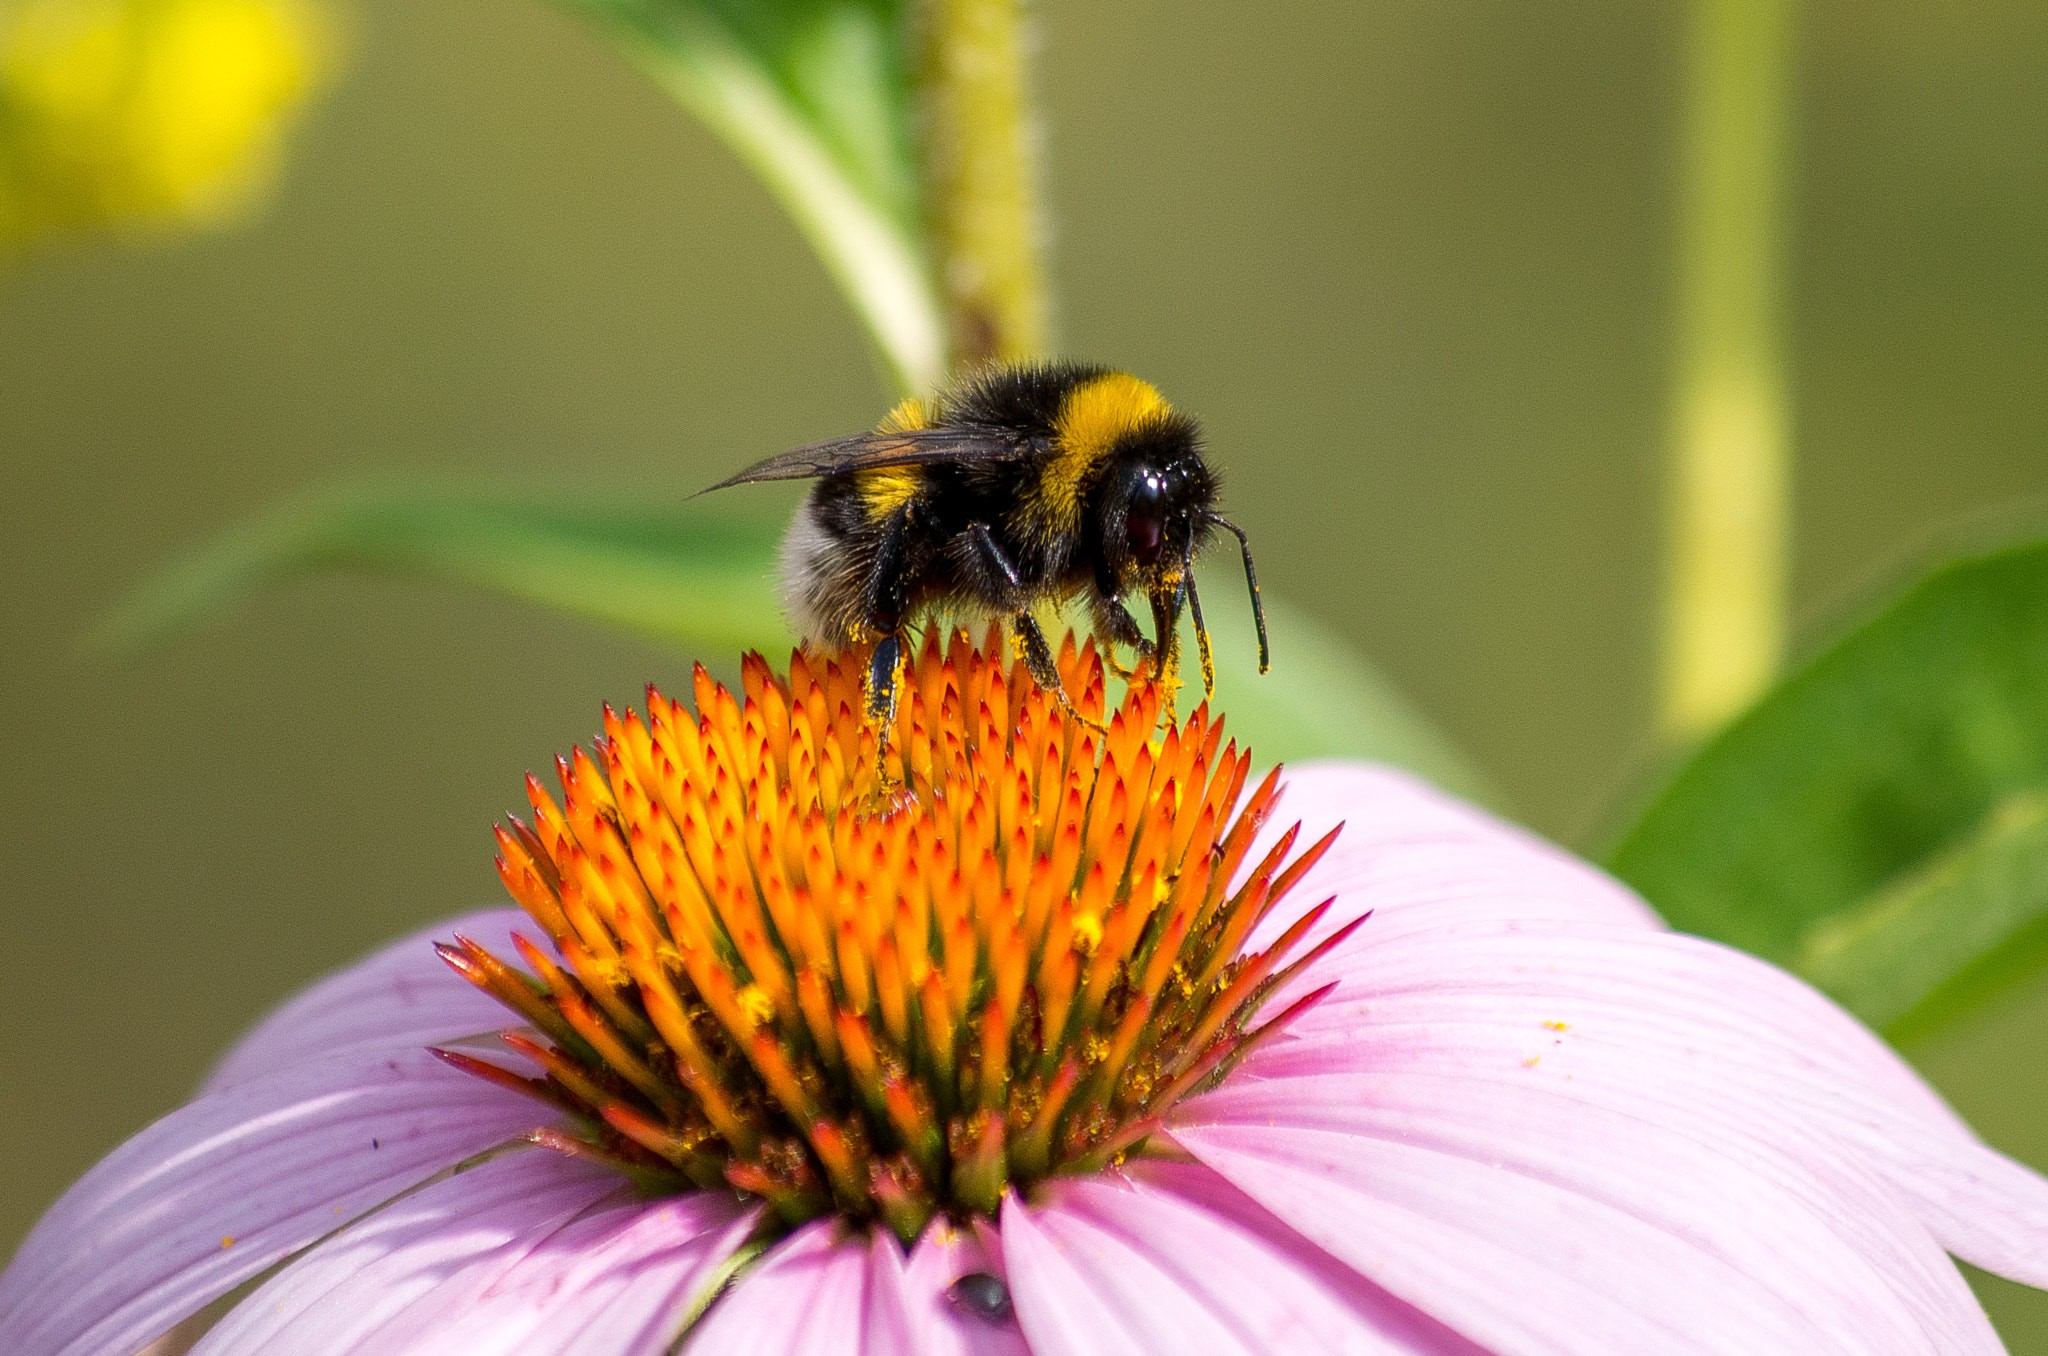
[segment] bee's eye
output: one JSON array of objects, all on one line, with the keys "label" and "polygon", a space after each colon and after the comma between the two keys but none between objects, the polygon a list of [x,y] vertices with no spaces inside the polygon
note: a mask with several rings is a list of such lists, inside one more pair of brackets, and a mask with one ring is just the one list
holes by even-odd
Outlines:
[{"label": "bee's eye", "polygon": [[1137,564],[1148,566],[1158,561],[1163,546],[1166,510],[1164,486],[1157,472],[1148,472],[1141,477],[1133,487],[1125,516],[1125,533],[1128,549]]}]

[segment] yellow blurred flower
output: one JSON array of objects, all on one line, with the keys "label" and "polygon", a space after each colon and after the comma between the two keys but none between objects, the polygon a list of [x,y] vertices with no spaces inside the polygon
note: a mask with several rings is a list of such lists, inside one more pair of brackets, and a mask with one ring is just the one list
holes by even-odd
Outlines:
[{"label": "yellow blurred flower", "polygon": [[332,15],[315,0],[0,0],[0,242],[100,226],[141,232],[217,225],[254,205],[275,177],[284,132],[333,65],[337,39]]}]

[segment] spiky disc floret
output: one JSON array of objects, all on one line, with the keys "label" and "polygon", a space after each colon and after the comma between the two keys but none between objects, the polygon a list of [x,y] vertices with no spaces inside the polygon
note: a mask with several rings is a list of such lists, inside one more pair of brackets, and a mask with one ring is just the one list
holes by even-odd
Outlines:
[{"label": "spiky disc floret", "polygon": [[1173,1102],[1216,1081],[1231,1061],[1317,995],[1256,1028],[1251,1014],[1306,956],[1280,968],[1327,902],[1262,953],[1242,952],[1244,939],[1336,835],[1288,862],[1295,830],[1247,871],[1240,868],[1277,791],[1273,775],[1245,796],[1248,760],[1203,708],[1156,739],[1158,690],[1135,685],[1104,728],[1105,676],[1092,646],[1062,649],[1061,670],[1085,723],[1061,712],[991,635],[979,651],[959,632],[943,651],[932,636],[912,663],[878,778],[876,731],[860,719],[864,655],[793,657],[786,681],[756,655],[743,661],[743,699],[695,671],[696,715],[650,688],[647,719],[607,711],[595,752],[558,760],[564,800],[527,781],[536,820],[499,829],[500,876],[553,947],[516,938],[525,973],[463,937],[439,948],[446,961],[525,1020],[502,1039],[541,1070],[536,1078],[451,1050],[443,1058],[569,1112],[567,1127],[535,1132],[540,1141],[674,1189],[727,1183],[766,1198],[791,1222],[830,1212],[885,1221],[909,1241],[935,1213],[993,1213],[1004,1186],[1107,1165],[1142,1141]]}]

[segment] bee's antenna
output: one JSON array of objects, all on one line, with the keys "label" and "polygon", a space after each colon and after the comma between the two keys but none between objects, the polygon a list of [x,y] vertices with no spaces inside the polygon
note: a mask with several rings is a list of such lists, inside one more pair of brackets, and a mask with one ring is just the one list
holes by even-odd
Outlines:
[{"label": "bee's antenna", "polygon": [[1225,529],[1237,537],[1241,546],[1246,576],[1255,618],[1259,647],[1259,672],[1263,674],[1269,671],[1270,659],[1266,623],[1251,550],[1247,535],[1243,530],[1214,512],[1204,511],[1201,515],[1205,521]]},{"label": "bee's antenna", "polygon": [[1203,617],[1194,579],[1192,541],[1185,557],[1182,579],[1190,609],[1203,677],[1205,698],[1214,698],[1214,668],[1209,637]]}]

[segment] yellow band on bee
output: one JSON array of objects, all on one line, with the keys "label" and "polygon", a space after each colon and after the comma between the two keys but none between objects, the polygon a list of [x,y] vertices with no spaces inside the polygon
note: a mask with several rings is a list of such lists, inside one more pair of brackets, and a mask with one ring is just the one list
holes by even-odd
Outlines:
[{"label": "yellow band on bee", "polygon": [[893,407],[876,428],[877,433],[904,433],[927,428],[930,423],[930,417],[924,402],[916,396],[906,398]]},{"label": "yellow band on bee", "polygon": [[[891,514],[917,495],[924,483],[923,470],[918,465],[879,468],[860,473],[858,482],[863,504],[871,517],[880,518]],[[888,413],[877,427],[876,432],[885,434],[915,431],[929,426],[930,414],[924,402],[915,396],[903,400]]]},{"label": "yellow band on bee", "polygon": [[1153,386],[1126,373],[1108,373],[1077,385],[1065,398],[1055,422],[1057,448],[1031,498],[1033,511],[1048,527],[1066,531],[1078,520],[1082,488],[1090,472],[1104,460],[1118,441],[1133,431],[1155,423],[1170,413],[1170,407]]},{"label": "yellow band on bee", "polygon": [[871,518],[881,518],[893,513],[918,494],[924,483],[923,467],[914,465],[872,469],[858,473],[858,484],[863,503]]}]

